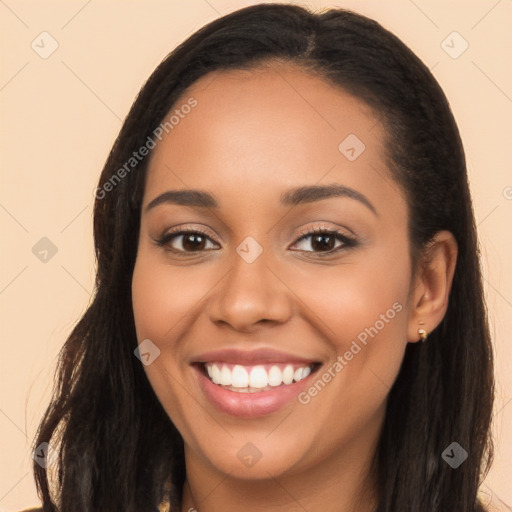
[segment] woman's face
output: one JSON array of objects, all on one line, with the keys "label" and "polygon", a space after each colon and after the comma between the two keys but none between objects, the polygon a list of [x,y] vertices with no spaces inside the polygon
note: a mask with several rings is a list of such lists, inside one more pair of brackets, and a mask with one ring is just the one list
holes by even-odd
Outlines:
[{"label": "woman's face", "polygon": [[215,72],[197,81],[172,108],[179,111],[151,155],[143,201],[139,245],[132,286],[137,337],[146,362],[144,368],[155,393],[185,441],[187,463],[236,477],[258,479],[295,473],[329,461],[356,460],[364,447],[374,449],[385,411],[387,395],[397,375],[407,342],[410,311],[411,265],[407,232],[407,209],[404,196],[385,165],[384,128],[364,103],[291,65],[250,71]]}]

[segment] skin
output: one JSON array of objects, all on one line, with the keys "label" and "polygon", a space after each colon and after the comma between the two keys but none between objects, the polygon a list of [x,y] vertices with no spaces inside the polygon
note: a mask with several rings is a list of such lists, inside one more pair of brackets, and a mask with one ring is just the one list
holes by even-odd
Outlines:
[{"label": "skin", "polygon": [[[157,396],[184,439],[187,471],[182,512],[194,507],[202,512],[246,510],[371,511],[376,503],[374,479],[370,466],[384,418],[388,393],[398,373],[407,343],[419,341],[418,327],[433,331],[445,314],[458,249],[451,233],[439,232],[432,245],[429,261],[414,271],[410,262],[406,203],[403,192],[384,164],[384,128],[365,103],[290,64],[242,71],[214,72],[200,79],[174,104],[177,109],[192,95],[199,104],[166,135],[151,154],[143,202],[138,252],[132,283],[133,304],[138,341],[148,338],[162,351],[151,365],[143,367]],[[269,347],[321,362],[315,381],[349,349],[353,341],[398,302],[401,310],[379,330],[329,383],[305,405],[293,400],[276,412],[256,418],[237,418],[220,411],[204,396],[190,362],[203,351],[230,348],[246,350]],[[289,207],[279,205],[280,194],[293,186],[341,184],[362,193],[377,211],[350,197],[333,197]],[[193,188],[211,192],[221,204],[219,208],[199,208],[163,203],[146,212],[147,204],[167,190]],[[334,229],[357,240],[357,245],[323,257],[311,237],[299,241],[301,231],[315,227]],[[194,253],[181,235],[161,248],[154,242],[173,227],[203,228],[210,240]],[[355,134],[367,146],[357,159],[350,162],[337,147],[349,134]],[[235,250],[248,235],[254,238],[264,250],[250,265]],[[250,468],[241,463],[236,453],[250,441],[261,451],[261,459]],[[327,249],[344,245],[334,239]],[[169,250],[181,250],[184,257]]]}]

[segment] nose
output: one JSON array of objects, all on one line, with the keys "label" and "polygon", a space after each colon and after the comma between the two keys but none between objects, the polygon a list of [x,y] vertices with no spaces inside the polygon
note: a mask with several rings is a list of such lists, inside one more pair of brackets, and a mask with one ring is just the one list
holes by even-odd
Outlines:
[{"label": "nose", "polygon": [[263,254],[250,264],[237,255],[235,256],[233,267],[217,287],[209,305],[209,316],[211,321],[218,324],[227,324],[237,331],[248,332],[253,331],[263,324],[282,324],[289,320],[293,310],[292,299],[293,295],[285,284],[279,278],[278,269],[270,267]]}]

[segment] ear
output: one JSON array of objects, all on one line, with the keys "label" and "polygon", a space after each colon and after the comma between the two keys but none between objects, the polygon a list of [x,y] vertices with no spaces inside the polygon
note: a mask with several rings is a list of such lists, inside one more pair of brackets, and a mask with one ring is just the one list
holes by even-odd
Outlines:
[{"label": "ear", "polygon": [[413,283],[407,338],[408,342],[418,342],[421,338],[418,330],[423,329],[428,333],[432,332],[441,322],[446,312],[448,305],[448,300],[456,264],[458,249],[457,243],[452,233],[448,231],[439,231],[427,247],[427,252],[423,260],[419,264]]}]

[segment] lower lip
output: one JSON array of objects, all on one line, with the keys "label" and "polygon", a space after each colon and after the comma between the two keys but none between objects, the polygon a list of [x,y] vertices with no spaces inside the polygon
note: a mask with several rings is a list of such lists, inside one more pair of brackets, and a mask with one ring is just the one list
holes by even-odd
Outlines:
[{"label": "lower lip", "polygon": [[309,380],[316,372],[314,372],[304,379],[289,385],[280,386],[270,390],[251,393],[237,392],[231,391],[213,383],[210,379],[209,380],[196,365],[194,368],[199,376],[200,385],[205,395],[217,408],[223,412],[233,416],[251,418],[265,415],[277,411],[288,403],[294,400],[307,385]]}]

